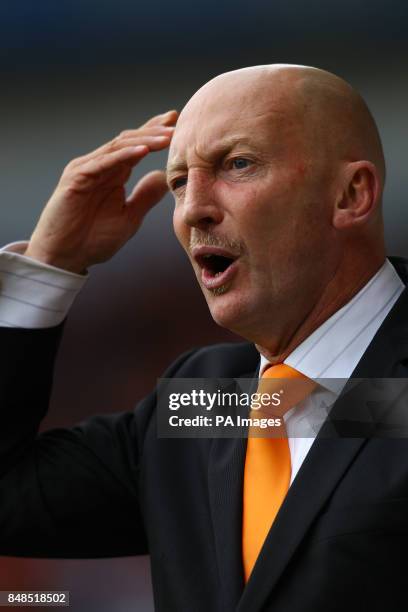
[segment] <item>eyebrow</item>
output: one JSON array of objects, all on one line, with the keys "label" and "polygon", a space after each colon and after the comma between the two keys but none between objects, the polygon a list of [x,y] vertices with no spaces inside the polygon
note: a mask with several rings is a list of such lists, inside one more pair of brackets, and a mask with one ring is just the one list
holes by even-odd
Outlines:
[{"label": "eyebrow", "polygon": [[[222,157],[232,150],[236,146],[240,144],[251,145],[253,146],[253,142],[250,137],[246,137],[234,136],[236,137],[226,138],[211,148],[206,157],[212,159]],[[187,166],[186,162],[180,159],[166,165],[166,176],[182,171],[186,170]]]}]

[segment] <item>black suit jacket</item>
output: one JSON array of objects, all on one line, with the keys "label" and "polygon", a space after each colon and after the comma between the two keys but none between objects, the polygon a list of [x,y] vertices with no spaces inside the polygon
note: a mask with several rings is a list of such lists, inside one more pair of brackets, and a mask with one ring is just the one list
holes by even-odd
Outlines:
[{"label": "black suit jacket", "polygon": [[[321,430],[294,481],[267,538],[248,584],[244,587],[241,557],[242,481],[246,445],[243,439],[158,439],[156,428],[156,391],[143,400],[133,412],[94,417],[70,429],[56,429],[37,435],[39,424],[47,409],[51,386],[53,364],[62,327],[43,330],[1,329],[1,396],[2,424],[0,434],[0,555],[75,558],[150,554],[156,610],[167,612],[313,612],[407,610],[406,561],[408,550],[408,439],[367,436],[366,425],[351,430],[341,411],[350,404],[346,394],[333,408],[329,422]],[[355,377],[408,377],[408,292],[406,288],[381,327],[354,372]],[[181,356],[164,375],[168,377],[253,377],[260,358],[252,344],[245,343],[204,348]],[[399,261],[395,263],[405,280],[406,267]]]}]

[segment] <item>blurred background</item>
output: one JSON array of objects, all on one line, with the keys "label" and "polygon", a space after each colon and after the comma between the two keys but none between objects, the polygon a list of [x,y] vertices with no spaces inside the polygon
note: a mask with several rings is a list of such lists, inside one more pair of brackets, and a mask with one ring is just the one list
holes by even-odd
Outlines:
[{"label": "blurred background", "polygon": [[[408,155],[407,109],[408,105],[408,3],[404,0],[343,0],[337,3],[320,0],[236,0],[232,2],[208,0],[204,3],[115,0],[37,0],[2,0],[0,14],[1,113],[0,117],[1,201],[0,244],[29,237],[38,216],[53,189],[66,162],[93,149],[122,130],[137,126],[152,115],[173,108],[181,109],[194,90],[215,75],[242,66],[278,62],[308,64],[334,71],[355,86],[365,97],[379,125],[389,168],[385,200],[388,251],[395,254],[408,256],[408,183],[405,172]],[[51,408],[44,427],[68,426],[92,414],[128,410],[151,389],[163,370],[180,352],[198,345],[237,338],[213,324],[191,269],[171,231],[172,201],[168,195],[147,217],[140,232],[110,263],[92,269],[89,281],[71,311],[57,365],[55,388]],[[153,611],[148,558],[136,558],[80,561],[0,559],[0,589],[55,589],[71,591],[71,608],[76,611]],[[166,154],[155,154],[141,164],[129,186],[145,171],[165,165]]]}]

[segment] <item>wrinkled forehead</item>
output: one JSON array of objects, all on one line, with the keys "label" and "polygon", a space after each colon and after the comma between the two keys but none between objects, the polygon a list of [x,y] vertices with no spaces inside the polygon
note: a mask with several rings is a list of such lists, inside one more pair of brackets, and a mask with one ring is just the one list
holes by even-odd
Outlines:
[{"label": "wrinkled forehead", "polygon": [[274,147],[286,145],[294,137],[299,135],[299,122],[293,110],[293,102],[289,99],[284,99],[280,92],[274,92],[273,88],[251,87],[239,88],[237,83],[227,83],[222,87],[215,87],[200,91],[191,99],[181,113],[173,137],[169,153],[169,167],[186,163],[196,155],[206,158],[237,143],[247,143],[255,142],[264,148],[270,145]]}]

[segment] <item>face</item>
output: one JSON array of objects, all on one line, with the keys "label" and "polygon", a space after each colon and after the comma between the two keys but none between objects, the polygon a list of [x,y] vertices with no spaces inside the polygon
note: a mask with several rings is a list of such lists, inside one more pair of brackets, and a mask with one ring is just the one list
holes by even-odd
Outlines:
[{"label": "face", "polygon": [[305,142],[304,129],[289,101],[274,95],[269,87],[266,93],[257,84],[240,88],[231,83],[220,83],[201,89],[183,111],[179,119],[169,153],[168,182],[175,199],[174,228],[178,239],[188,255],[213,317],[217,323],[255,342],[274,330],[278,322],[301,316],[321,289],[324,263],[331,241],[328,206],[329,186],[317,155],[311,155]]}]

